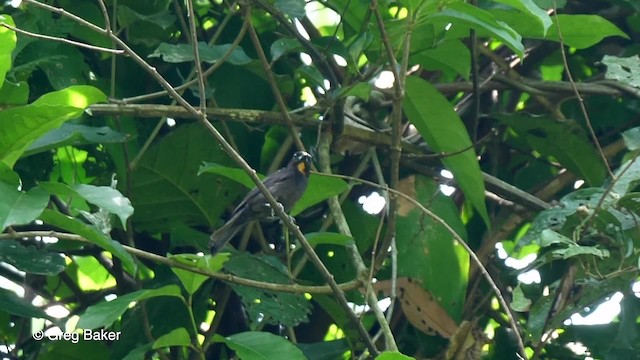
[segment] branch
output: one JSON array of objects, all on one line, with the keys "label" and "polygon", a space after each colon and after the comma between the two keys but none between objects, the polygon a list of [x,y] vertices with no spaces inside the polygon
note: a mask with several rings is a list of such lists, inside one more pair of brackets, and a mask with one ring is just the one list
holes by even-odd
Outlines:
[{"label": "branch", "polygon": [[120,55],[125,54],[123,50],[105,48],[75,41],[63,38],[40,34],[35,33],[20,29],[16,27],[10,25],[0,21],[0,26],[4,27],[11,30],[24,35],[36,38],[60,42],[79,47],[86,48],[92,50],[115,54]]},{"label": "branch", "polygon": [[[331,294],[333,291],[330,286],[309,286],[294,284],[289,285],[283,284],[277,284],[258,281],[218,272],[213,272],[173,260],[166,257],[151,253],[135,248],[129,246],[123,245],[124,249],[131,254],[140,258],[144,258],[169,267],[178,268],[209,277],[231,283],[271,291],[276,291],[290,293]],[[27,231],[25,232],[19,232],[0,234],[0,240],[6,240],[13,239],[22,240],[26,238],[45,237],[50,237],[93,244],[91,241],[77,234],[65,233],[54,231]],[[354,290],[361,287],[359,280],[353,280],[345,283],[337,284],[342,291]]]}]

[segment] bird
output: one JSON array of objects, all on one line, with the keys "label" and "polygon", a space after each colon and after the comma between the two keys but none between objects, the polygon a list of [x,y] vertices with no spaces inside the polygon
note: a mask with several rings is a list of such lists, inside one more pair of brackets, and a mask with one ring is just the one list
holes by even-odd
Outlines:
[{"label": "bird", "polygon": [[[297,151],[286,166],[264,178],[263,183],[286,213],[290,211],[297,201],[301,198],[307,187],[311,166],[312,156],[304,151]],[[252,221],[273,217],[273,210],[262,192],[256,187],[247,194],[233,212],[229,220],[220,228],[211,234],[209,245],[212,256],[217,254],[227,242],[233,238],[243,227]]]}]

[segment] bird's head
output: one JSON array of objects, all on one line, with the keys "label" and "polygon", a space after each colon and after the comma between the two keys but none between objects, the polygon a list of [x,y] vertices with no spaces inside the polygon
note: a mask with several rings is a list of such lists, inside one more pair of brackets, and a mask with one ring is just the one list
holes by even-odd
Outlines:
[{"label": "bird's head", "polygon": [[293,156],[291,162],[299,172],[303,174],[308,177],[311,169],[312,156],[308,153],[304,151],[297,151]]}]

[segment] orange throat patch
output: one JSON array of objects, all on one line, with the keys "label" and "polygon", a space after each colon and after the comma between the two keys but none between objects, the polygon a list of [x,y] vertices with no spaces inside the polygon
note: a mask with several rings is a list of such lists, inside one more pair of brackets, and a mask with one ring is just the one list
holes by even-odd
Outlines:
[{"label": "orange throat patch", "polygon": [[298,171],[303,174],[306,174],[306,164],[304,162],[300,162],[297,166]]}]

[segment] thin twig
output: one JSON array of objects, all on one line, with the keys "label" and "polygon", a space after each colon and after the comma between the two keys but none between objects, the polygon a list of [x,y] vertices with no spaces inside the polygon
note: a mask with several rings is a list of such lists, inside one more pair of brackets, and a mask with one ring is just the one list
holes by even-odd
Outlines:
[{"label": "thin twig", "polygon": [[286,123],[292,138],[296,146],[300,150],[304,150],[305,148],[295,127],[287,108],[272,71],[271,71],[268,59],[267,59],[255,29],[251,21],[250,8],[244,8],[247,21],[249,24],[248,31],[256,52],[261,63],[268,82],[274,95],[277,104]]},{"label": "thin twig", "polygon": [[554,14],[556,21],[555,21],[557,29],[562,60],[568,78],[577,99],[591,137],[594,142],[608,173],[614,180],[615,176],[612,171],[608,161],[592,126],[590,118],[582,97],[575,84],[571,71],[570,71],[566,54],[563,35],[561,29],[556,6],[556,1],[554,0],[553,4]]},{"label": "thin twig", "polygon": [[75,46],[103,52],[115,54],[120,55],[125,52],[122,50],[105,48],[63,38],[40,34],[35,33],[15,27],[3,22],[0,22],[0,26],[7,28],[21,34],[36,38],[60,42]]},{"label": "thin twig", "polygon": [[190,36],[193,51],[194,55],[194,64],[196,71],[196,78],[198,82],[199,89],[200,109],[201,113],[206,113],[207,104],[206,104],[205,81],[204,75],[202,69],[202,65],[200,59],[199,47],[198,43],[196,25],[195,17],[195,13],[193,7],[193,0],[186,0],[187,7],[189,28],[190,32]]}]

